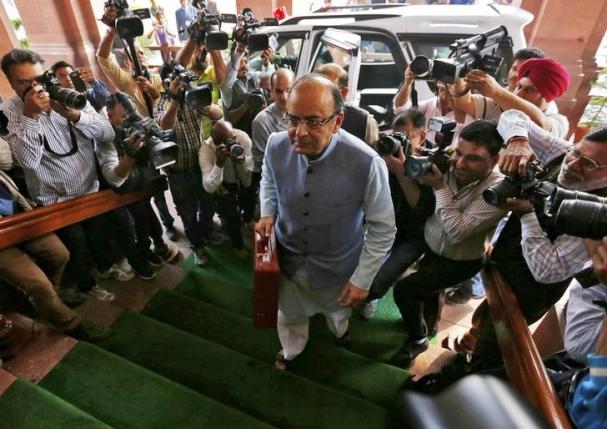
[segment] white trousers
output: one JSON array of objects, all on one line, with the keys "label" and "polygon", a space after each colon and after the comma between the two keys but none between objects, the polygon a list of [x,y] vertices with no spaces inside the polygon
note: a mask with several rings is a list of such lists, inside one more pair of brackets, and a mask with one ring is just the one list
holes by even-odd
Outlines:
[{"label": "white trousers", "polygon": [[351,313],[351,308],[342,307],[338,301],[342,287],[326,289],[314,289],[310,288],[305,271],[298,271],[293,279],[282,276],[279,297],[277,329],[283,353],[285,359],[292,360],[304,350],[309,337],[309,318],[315,314],[322,313],[325,317],[328,328],[337,338],[343,337],[348,328],[348,324]]}]

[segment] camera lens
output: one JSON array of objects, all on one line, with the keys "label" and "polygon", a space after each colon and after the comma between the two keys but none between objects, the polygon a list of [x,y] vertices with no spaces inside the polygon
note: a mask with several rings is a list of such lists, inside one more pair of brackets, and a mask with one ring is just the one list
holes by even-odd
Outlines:
[{"label": "camera lens", "polygon": [[61,88],[55,85],[51,85],[47,88],[51,98],[63,104],[68,107],[79,110],[82,110],[86,105],[87,101],[86,96],[82,94],[77,91],[65,88]]},{"label": "camera lens", "polygon": [[418,178],[431,171],[433,163],[431,158],[427,156],[423,156],[419,157],[409,156],[405,162],[405,174],[412,178]]},{"label": "camera lens", "polygon": [[489,187],[483,191],[482,195],[484,200],[489,204],[496,206],[505,203],[507,198],[515,197],[520,195],[521,191],[521,185],[518,183],[508,178],[505,178],[500,182],[493,186]]},{"label": "camera lens", "polygon": [[570,235],[598,240],[607,235],[607,205],[601,202],[597,202],[571,199],[572,200],[564,200],[559,207],[555,220],[555,226],[558,230]]},{"label": "camera lens", "polygon": [[230,152],[231,156],[236,157],[237,157],[243,154],[245,152],[244,151],[243,147],[238,144],[232,144],[230,148]]},{"label": "camera lens", "polygon": [[393,137],[388,135],[383,137],[378,141],[377,146],[377,151],[381,156],[385,156],[392,155],[396,154],[400,145],[402,144]]},{"label": "camera lens", "polygon": [[424,56],[419,55],[410,63],[411,70],[414,76],[424,78],[429,76],[432,70],[433,65],[433,61]]}]

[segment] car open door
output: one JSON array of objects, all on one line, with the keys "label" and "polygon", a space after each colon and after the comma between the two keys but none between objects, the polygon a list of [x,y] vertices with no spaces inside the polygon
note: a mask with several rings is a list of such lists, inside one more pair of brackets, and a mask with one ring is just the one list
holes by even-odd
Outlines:
[{"label": "car open door", "polygon": [[[343,67],[348,73],[348,88],[357,88],[359,74],[361,61],[361,50],[360,52],[361,38],[359,35],[349,32],[332,28],[328,28],[323,33],[309,66],[308,72],[315,72],[321,65],[329,63],[335,63]],[[356,91],[349,91],[346,101],[350,103],[354,102],[356,95]]]}]

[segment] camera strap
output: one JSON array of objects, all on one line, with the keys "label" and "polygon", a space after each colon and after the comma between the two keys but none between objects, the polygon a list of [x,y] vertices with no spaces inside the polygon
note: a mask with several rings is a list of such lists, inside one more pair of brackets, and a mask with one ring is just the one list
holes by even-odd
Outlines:
[{"label": "camera strap", "polygon": [[71,156],[78,152],[78,145],[77,140],[74,133],[73,127],[70,121],[68,121],[69,134],[71,139],[72,145],[71,149],[67,152],[63,154],[58,153],[51,149],[46,136],[40,136],[41,143],[43,143],[44,148],[51,153],[56,156],[62,158]]}]

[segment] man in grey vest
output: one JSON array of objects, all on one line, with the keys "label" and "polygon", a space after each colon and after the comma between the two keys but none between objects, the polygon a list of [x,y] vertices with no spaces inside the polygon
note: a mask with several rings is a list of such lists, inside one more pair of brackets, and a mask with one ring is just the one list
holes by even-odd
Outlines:
[{"label": "man in grey vest", "polygon": [[359,139],[340,129],[343,119],[343,100],[338,88],[322,75],[307,75],[297,80],[292,87],[287,102],[288,130],[271,135],[265,152],[260,189],[261,218],[256,227],[257,232],[268,238],[275,227],[282,274],[278,313],[278,333],[282,348],[275,363],[276,369],[285,370],[290,362],[303,351],[308,339],[309,316],[319,313],[324,314],[329,328],[336,338],[336,345],[347,346],[351,343],[348,325],[351,309],[365,302],[370,285],[394,239],[395,223],[389,188],[387,168],[380,156]]},{"label": "man in grey vest", "polygon": [[[379,139],[379,130],[378,125],[374,117],[365,110],[359,107],[348,104],[344,104],[344,119],[341,128],[359,138],[372,147]],[[338,86],[340,92],[344,100],[349,92],[348,81],[348,74],[342,67],[334,63],[328,63],[321,66],[317,71],[326,77]]]}]

